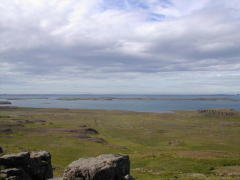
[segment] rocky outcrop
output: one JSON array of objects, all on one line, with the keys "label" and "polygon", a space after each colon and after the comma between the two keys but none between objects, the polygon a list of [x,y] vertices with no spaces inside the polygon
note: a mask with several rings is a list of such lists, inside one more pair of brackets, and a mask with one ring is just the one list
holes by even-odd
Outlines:
[{"label": "rocky outcrop", "polygon": [[1,128],[0,126],[0,133],[6,134],[10,134],[14,132],[13,131],[11,128]]},{"label": "rocky outcrop", "polygon": [[3,176],[5,180],[11,180],[9,179],[20,180],[45,180],[49,178],[53,177],[52,167],[51,162],[51,154],[45,151],[40,151],[42,152],[23,152],[16,154],[8,154],[1,157],[0,158],[0,166],[4,166],[4,170],[1,170],[1,176]]},{"label": "rocky outcrop", "polygon": [[129,175],[130,171],[130,163],[129,156],[125,155],[113,155],[109,154],[111,155],[101,155],[95,158],[82,158],[78,160],[73,162],[65,169],[63,177],[63,180],[134,180],[134,178]]},{"label": "rocky outcrop", "polygon": [[78,126],[80,127],[76,129],[70,129],[65,131],[68,132],[83,134],[91,134],[96,135],[100,133],[95,129],[88,127],[85,125],[80,125],[82,126]]},{"label": "rocky outcrop", "polygon": [[1,171],[1,175],[2,179],[7,180],[33,180],[27,175],[29,174],[26,174],[24,170],[19,168],[8,168],[10,169],[5,169]]},{"label": "rocky outcrop", "polygon": [[51,157],[50,153],[45,151],[40,151],[42,152],[32,152],[30,155],[31,165],[30,170],[31,178],[32,176],[34,180],[45,180],[45,179],[53,177],[52,167],[51,162]]},{"label": "rocky outcrop", "polygon": [[79,138],[85,140],[94,142],[103,144],[107,144],[107,141],[105,139],[98,137],[93,136],[93,137],[90,135],[99,135],[99,133],[96,129],[88,127],[89,126],[84,125],[80,125],[78,128],[72,129],[65,129],[64,131],[68,133],[71,133],[71,136],[77,138]]}]

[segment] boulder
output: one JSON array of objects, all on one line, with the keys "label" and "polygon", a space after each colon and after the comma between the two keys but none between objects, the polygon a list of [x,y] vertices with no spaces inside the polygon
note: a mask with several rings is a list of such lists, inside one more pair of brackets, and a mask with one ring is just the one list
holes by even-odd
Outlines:
[{"label": "boulder", "polygon": [[41,151],[43,152],[23,152],[16,154],[8,154],[1,157],[0,158],[0,166],[3,166],[5,169],[1,171],[1,174],[3,174],[6,180],[14,179],[15,180],[45,180],[53,177],[51,161],[51,154],[45,151]]},{"label": "boulder", "polygon": [[20,168],[11,168],[2,170],[1,169],[1,173],[5,180],[31,180],[31,178],[27,175],[29,174],[26,174],[24,170]]},{"label": "boulder", "polygon": [[28,152],[20,152],[22,153],[14,154],[10,154],[4,155],[1,157],[0,158],[0,165],[2,165],[7,168],[11,168],[18,167],[27,168],[28,164],[29,166],[30,158],[30,153]]},{"label": "boulder", "polygon": [[129,176],[130,170],[130,163],[129,156],[125,155],[114,155],[108,154],[110,155],[101,155],[95,158],[82,158],[78,160],[73,162],[65,169],[63,177],[63,180],[123,180],[125,179],[132,180],[130,174]]},{"label": "boulder", "polygon": [[44,180],[53,177],[53,174],[51,162],[51,155],[50,153],[45,151],[40,151],[42,152],[32,152],[30,155],[30,164],[29,173],[34,180]]},{"label": "boulder", "polygon": [[124,180],[135,180],[135,178],[128,174],[128,176],[127,174],[124,178]]}]

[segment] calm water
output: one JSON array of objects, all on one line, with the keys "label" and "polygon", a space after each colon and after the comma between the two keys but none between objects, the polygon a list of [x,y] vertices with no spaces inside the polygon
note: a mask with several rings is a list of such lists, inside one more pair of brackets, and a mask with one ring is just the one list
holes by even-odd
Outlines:
[{"label": "calm water", "polygon": [[[12,102],[12,106],[24,107],[45,108],[68,108],[77,109],[81,108],[88,109],[106,109],[125,110],[141,112],[166,112],[176,110],[190,110],[206,108],[231,108],[236,110],[240,110],[240,95],[178,95],[0,95],[0,100],[5,100],[9,98],[38,98],[40,97],[49,99],[41,99],[19,100],[8,100]],[[85,100],[69,101],[55,100],[60,97],[146,97],[183,98],[196,98],[200,97],[215,98],[229,98],[238,100],[236,101],[232,101],[220,100],[216,101],[204,100],[114,100],[110,101],[104,100]]]}]

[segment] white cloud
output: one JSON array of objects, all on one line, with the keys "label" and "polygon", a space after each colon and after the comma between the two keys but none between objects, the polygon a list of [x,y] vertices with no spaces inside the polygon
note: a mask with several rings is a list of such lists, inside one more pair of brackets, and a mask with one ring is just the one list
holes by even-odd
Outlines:
[{"label": "white cloud", "polygon": [[[67,92],[75,87],[67,81],[88,84],[85,91],[95,89],[95,84],[108,84],[114,92],[121,89],[111,80],[121,81],[122,86],[128,85],[123,91],[144,90],[139,84],[148,84],[145,89],[147,93],[150,86],[161,93],[162,87],[166,86],[166,90],[176,86],[176,91],[180,91],[182,86],[178,84],[178,77],[183,71],[187,74],[192,74],[192,79],[180,81],[184,84],[190,84],[190,91],[196,91],[194,81],[198,82],[199,72],[204,71],[204,76],[211,75],[213,83],[215,77],[212,75],[217,72],[221,75],[229,74],[229,71],[240,71],[239,50],[240,46],[238,29],[240,28],[239,14],[237,10],[240,6],[240,2],[236,0],[231,1],[223,0],[218,1],[208,0],[197,1],[177,0],[143,0],[139,1],[125,0],[119,5],[115,0],[54,0],[50,1],[44,0],[1,0],[0,7],[0,63],[3,91],[17,92],[18,87],[28,84],[29,92],[35,92],[34,86],[55,82],[59,84],[59,88],[69,84]],[[234,85],[235,89],[222,88],[223,84],[216,79],[214,87],[220,87],[225,92],[233,92],[239,88],[233,79],[238,80],[239,74],[225,77],[224,83],[228,85],[228,80]],[[169,87],[167,80],[158,80],[166,71],[172,79]],[[202,92],[208,92],[212,85],[202,86]],[[48,91],[55,91],[48,86]],[[38,81],[44,79],[44,84]],[[90,86],[87,82],[92,82]]]}]

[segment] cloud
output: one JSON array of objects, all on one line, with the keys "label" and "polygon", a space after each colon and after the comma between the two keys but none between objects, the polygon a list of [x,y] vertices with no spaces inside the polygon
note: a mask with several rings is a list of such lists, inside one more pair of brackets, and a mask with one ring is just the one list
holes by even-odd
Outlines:
[{"label": "cloud", "polygon": [[[154,93],[165,93],[169,91],[173,93],[181,92],[182,87],[189,85],[189,93],[196,93],[196,82],[202,85],[199,91],[204,93],[217,91],[217,87],[221,87],[221,92],[232,93],[239,90],[240,86],[236,82],[239,77],[240,63],[239,59],[240,55],[239,31],[240,25],[238,9],[240,5],[239,1],[235,0],[230,2],[226,0],[215,1],[211,0],[196,1],[178,0],[126,0],[122,1],[110,0],[54,0],[50,1],[44,0],[37,1],[33,0],[2,0],[0,6],[0,74],[2,78],[0,80],[2,92],[22,92],[25,86],[29,88],[28,92],[37,92],[39,88],[33,88],[39,86],[44,87],[46,92],[57,92],[55,88],[47,85],[55,83],[66,92],[108,92],[108,88],[104,89],[103,85],[107,85],[112,93],[127,92],[153,93],[149,91],[148,87],[155,88]],[[188,80],[180,75],[183,73],[193,77]],[[224,81],[219,81],[214,74],[219,74]],[[233,89],[222,87],[233,84]],[[73,82],[83,85],[81,87],[75,86]],[[124,90],[119,89],[119,81]],[[167,77],[171,77],[169,83]],[[95,87],[101,87],[100,91]],[[206,85],[201,84],[205,81]],[[179,84],[179,80],[183,85]]]}]

